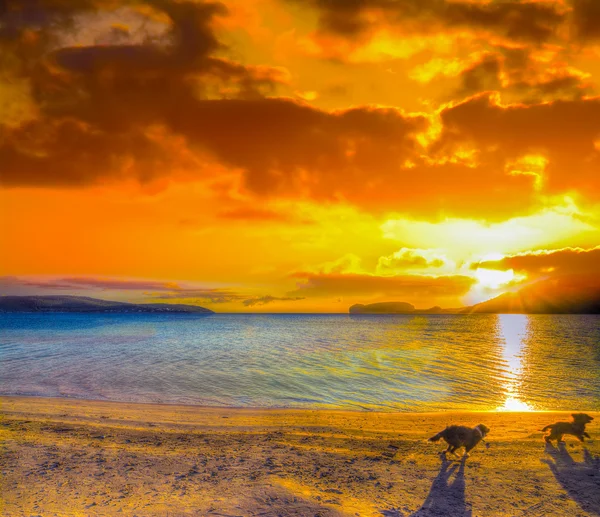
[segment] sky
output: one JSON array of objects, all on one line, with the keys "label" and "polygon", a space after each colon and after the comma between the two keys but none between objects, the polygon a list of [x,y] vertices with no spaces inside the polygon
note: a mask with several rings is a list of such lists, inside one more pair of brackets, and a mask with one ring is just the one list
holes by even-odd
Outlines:
[{"label": "sky", "polygon": [[346,312],[351,304],[401,300],[421,308],[473,304],[552,276],[575,273],[597,275],[600,253],[600,4],[597,0],[227,0],[220,2],[157,0],[4,0],[0,7],[0,291],[12,295],[77,295],[136,302],[192,303],[221,312]]}]

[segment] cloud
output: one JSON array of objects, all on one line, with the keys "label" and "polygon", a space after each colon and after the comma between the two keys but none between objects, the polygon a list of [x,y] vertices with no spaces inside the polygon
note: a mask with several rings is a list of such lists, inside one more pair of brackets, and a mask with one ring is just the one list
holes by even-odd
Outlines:
[{"label": "cloud", "polygon": [[566,248],[554,250],[541,250],[510,255],[498,260],[478,262],[471,265],[472,269],[481,268],[505,270],[509,269],[526,274],[531,277],[550,275],[555,276],[577,274],[599,276],[600,272],[600,246],[591,249],[573,248]]},{"label": "cloud", "polygon": [[182,288],[166,293],[146,292],[145,294],[153,299],[166,300],[178,300],[179,302],[202,301],[218,304],[236,302],[246,298],[248,295],[227,289],[214,288],[208,289],[188,288],[180,289]]},{"label": "cloud", "polygon": [[[289,199],[352,204],[367,210],[500,218],[511,216],[536,203],[539,194],[585,191],[593,200],[600,192],[595,178],[600,156],[597,145],[599,100],[581,97],[569,101],[503,105],[492,96],[474,96],[462,103],[450,103],[438,114],[407,113],[398,108],[373,105],[327,110],[277,94],[290,75],[276,66],[244,65],[233,60],[234,53],[219,39],[216,23],[228,14],[223,3],[162,0],[128,0],[117,7],[137,30],[118,29],[119,38],[114,39],[116,3],[106,0],[10,2],[0,31],[0,52],[9,56],[0,66],[28,101],[0,122],[0,185],[7,187],[82,187],[133,182],[163,186],[172,181],[222,181],[224,171],[231,174],[236,187],[251,200]],[[451,28],[473,27],[535,42],[550,38],[548,30],[564,16],[557,4],[530,2],[475,3],[438,0],[360,0],[352,2],[314,0],[327,30],[342,34],[363,33],[385,13],[388,21],[414,33],[431,27],[431,20]],[[511,72],[531,61],[531,48],[522,55],[505,45],[497,54],[480,52],[481,60],[462,70],[463,94],[490,88],[521,89],[533,101],[564,93],[568,97],[584,91],[575,71],[560,67],[548,74],[521,75]],[[532,174],[509,174],[506,165],[540,152],[549,160],[541,183]],[[263,207],[250,209],[225,207],[221,219],[274,220],[287,218]],[[96,38],[84,35],[94,19]],[[153,28],[140,36],[145,19]],[[578,174],[568,172],[577,166]]]},{"label": "cloud", "polygon": [[[504,100],[531,103],[556,99],[572,99],[591,94],[593,90],[589,77],[572,65],[585,66],[577,58],[581,50],[582,32],[597,32],[598,6],[594,0],[573,1],[573,5],[561,0],[465,1],[447,0],[309,0],[319,17],[319,29],[308,37],[307,53],[340,63],[358,64],[386,62],[395,70],[402,67],[398,60],[420,63],[408,75],[421,83],[444,77],[446,85],[438,100],[445,102],[484,91],[502,91]],[[472,62],[478,54],[482,59]],[[458,75],[459,87],[454,84]],[[300,3],[294,0],[287,3]]]},{"label": "cloud", "polygon": [[[198,106],[198,116],[189,116],[189,126],[178,128],[208,148],[223,162],[246,171],[246,188],[257,194],[273,194],[285,197],[310,197],[324,199],[354,197],[372,181],[373,187],[380,186],[388,180],[391,165],[396,170],[403,161],[414,156],[420,149],[415,135],[427,126],[426,118],[405,116],[399,110],[388,108],[364,107],[335,112],[326,112],[286,99],[261,99],[253,101],[237,100],[209,102]],[[368,170],[371,175],[368,181],[365,176]]]},{"label": "cloud", "polygon": [[146,298],[170,300],[201,300],[213,303],[227,303],[246,299],[248,295],[223,288],[202,288],[178,283],[148,280],[102,278],[82,277],[45,278],[5,276],[0,278],[0,283],[3,293],[21,295],[30,295],[39,294],[39,292],[68,291],[72,294],[89,294],[89,291],[96,292],[109,291],[122,294],[128,294],[137,291]]},{"label": "cloud", "polygon": [[486,52],[477,60],[471,63],[460,72],[459,77],[462,86],[453,95],[463,97],[487,91],[499,91],[503,98],[513,99],[528,104],[535,104],[544,101],[579,99],[592,92],[592,87],[588,79],[588,75],[567,64],[557,56],[552,56],[551,61],[546,55],[538,56],[536,50],[527,47],[515,48],[497,46],[493,52]]},{"label": "cloud", "polygon": [[[0,125],[0,182],[3,186],[76,187],[127,180],[149,183],[165,177],[205,179],[213,163],[214,176],[224,167],[242,174],[244,189],[253,195],[338,200],[361,197],[365,187],[373,205],[378,191],[403,162],[418,155],[422,148],[415,136],[428,127],[426,116],[409,116],[397,109],[367,106],[328,112],[288,98],[264,97],[285,79],[281,70],[264,66],[245,66],[220,56],[228,50],[217,38],[213,28],[214,18],[227,15],[224,6],[216,3],[163,1],[127,2],[122,6],[148,10],[147,16],[164,24],[167,29],[158,37],[121,44],[62,46],[55,27],[72,25],[78,15],[97,10],[100,17],[112,5],[101,0],[69,4],[54,0],[42,4],[12,2],[0,49],[12,54],[20,65],[10,72],[28,79],[36,115],[16,125]],[[35,51],[26,51],[29,34],[35,32]]]},{"label": "cloud", "polygon": [[502,62],[498,55],[489,54],[484,56],[481,60],[464,69],[460,75],[461,85],[460,94],[469,94],[478,93],[484,91],[497,90],[502,89],[501,75],[502,71]]},{"label": "cloud", "polygon": [[21,291],[38,290],[73,290],[73,285],[57,280],[43,280],[27,279],[14,276],[0,276],[0,289],[3,295],[14,294],[16,295],[21,294]]},{"label": "cloud", "polygon": [[531,105],[518,104],[502,105],[493,95],[483,94],[447,108],[440,113],[443,127],[440,139],[434,145],[443,155],[468,144],[478,149],[479,171],[491,171],[521,157],[535,153],[544,155],[548,160],[544,185],[545,192],[551,194],[562,193],[574,190],[585,192],[589,199],[596,200],[600,198],[600,184],[597,180],[597,170],[600,163],[600,151],[597,138],[600,134],[600,98],[596,97],[566,101],[561,100]]},{"label": "cloud", "polygon": [[311,269],[309,272],[331,274],[363,274],[362,259],[355,254],[349,253],[335,260],[322,263]]},{"label": "cloud", "polygon": [[[128,280],[116,279],[94,278],[69,277],[67,278],[62,278],[57,281],[58,284],[69,285],[73,287],[80,287],[86,289],[117,290],[139,290],[146,291],[150,290],[155,291],[176,290],[181,289],[178,284],[171,282],[162,282],[139,280]],[[50,282],[49,286],[57,285]],[[37,283],[40,287],[45,284]]]},{"label": "cloud", "polygon": [[[410,71],[410,78],[424,84],[443,79],[447,85],[445,89],[450,92],[442,99],[446,102],[454,102],[459,99],[483,92],[499,92],[501,98],[507,102],[532,104],[560,99],[567,100],[578,99],[593,92],[590,76],[571,65],[572,58],[562,47],[553,47],[551,51],[530,46],[513,47],[500,44],[494,44],[481,47],[461,57],[462,52],[446,57],[437,55],[428,61],[421,63]],[[458,88],[452,87],[447,78],[455,79],[459,84]]]},{"label": "cloud", "polygon": [[275,297],[266,295],[266,296],[251,298],[247,299],[242,302],[245,307],[251,307],[269,304],[274,302],[287,301],[295,301],[304,300],[304,297]]},{"label": "cloud", "polygon": [[388,256],[382,257],[378,260],[377,268],[376,270],[378,274],[388,274],[408,269],[418,269],[439,268],[443,266],[447,263],[447,258],[436,250],[424,249],[401,248],[401,249]]},{"label": "cloud", "polygon": [[577,39],[584,42],[592,41],[600,39],[600,4],[595,0],[570,0],[573,8],[573,22],[576,33]]},{"label": "cloud", "polygon": [[556,30],[565,19],[565,14],[556,3],[528,1],[506,2],[484,2],[436,0],[309,0],[320,13],[320,26],[322,31],[350,38],[365,37],[381,26],[393,27],[404,33],[426,34],[442,30],[460,30],[465,28],[483,31],[512,40],[540,43],[552,39]]},{"label": "cloud", "polygon": [[[198,165],[187,149],[186,135],[179,134],[174,128],[190,106],[196,109],[192,116],[199,116],[196,103],[209,97],[253,98],[262,96],[261,91],[271,92],[275,84],[283,80],[280,70],[262,66],[244,66],[213,54],[225,50],[212,29],[213,18],[226,15],[226,8],[220,3],[157,1],[125,1],[120,8],[145,9],[167,27],[166,34],[158,39],[150,37],[134,43],[64,46],[58,33],[77,25],[77,16],[96,10],[99,18],[114,5],[101,0],[66,3],[57,0],[8,2],[8,13],[0,30],[0,52],[11,57],[0,64],[0,75],[27,80],[29,95],[36,108],[33,115],[16,125],[0,119],[0,160],[3,165],[0,180],[4,185],[86,185],[107,178],[136,178],[142,183],[173,169],[194,169]],[[156,138],[156,127],[166,129],[167,139]],[[172,149],[174,140],[180,150]]]},{"label": "cloud", "polygon": [[[417,157],[422,148],[415,136],[428,126],[424,116],[405,116],[398,109],[371,107],[354,108],[337,112],[322,111],[288,99],[232,99],[210,100],[186,99],[176,95],[177,105],[170,108],[166,102],[145,111],[144,117],[149,118],[155,110],[168,110],[162,120],[168,124],[168,131],[181,135],[181,139],[158,138],[147,126],[139,126],[117,133],[98,128],[108,122],[104,120],[92,123],[70,118],[32,122],[7,133],[0,150],[3,167],[1,180],[4,185],[84,185],[115,178],[137,177],[138,181],[148,181],[180,167],[190,170],[199,168],[192,154],[186,153],[185,149],[196,149],[198,162],[206,155],[230,168],[243,171],[245,188],[254,195],[325,200],[345,200],[373,206],[383,201],[380,188],[403,181],[397,174],[406,160]],[[135,118],[129,118],[124,104],[113,112],[130,125]],[[113,107],[105,106],[105,113],[98,115],[106,119]]]},{"label": "cloud", "polygon": [[10,277],[0,277],[0,279],[4,285],[8,285],[28,287],[32,287],[45,290],[64,289],[115,290],[137,290],[144,291],[148,290],[159,291],[164,291],[176,289],[180,289],[178,284],[170,282],[163,282],[143,280],[114,279],[106,278],[69,277],[59,278],[40,278],[16,277],[12,276]]},{"label": "cloud", "polygon": [[384,238],[395,240],[411,247],[427,249],[441,249],[454,254],[454,260],[463,260],[472,255],[479,256],[495,252],[515,253],[534,248],[544,247],[572,238],[591,238],[596,241],[599,235],[598,229],[583,218],[581,211],[573,204],[565,204],[543,209],[525,216],[511,218],[497,222],[492,222],[479,219],[473,220],[468,219],[450,218],[435,222],[405,218],[389,218],[382,226]]},{"label": "cloud", "polygon": [[325,273],[297,273],[292,276],[298,279],[297,289],[288,294],[293,295],[304,295],[308,297],[351,296],[396,296],[424,298],[449,297],[461,296],[467,293],[476,281],[472,277],[458,275],[448,276],[405,275],[395,276],[380,276],[363,274]]},{"label": "cloud", "polygon": [[230,209],[219,213],[218,216],[222,219],[238,221],[266,222],[285,223],[310,224],[314,224],[314,222],[305,218],[299,218],[294,214],[267,208],[259,208],[251,207],[242,207]]}]

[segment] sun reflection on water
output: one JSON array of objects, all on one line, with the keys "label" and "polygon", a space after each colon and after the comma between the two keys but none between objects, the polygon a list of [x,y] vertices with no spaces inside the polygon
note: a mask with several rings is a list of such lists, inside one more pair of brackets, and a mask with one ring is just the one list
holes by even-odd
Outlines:
[{"label": "sun reflection on water", "polygon": [[522,350],[528,331],[528,316],[516,314],[505,314],[499,316],[500,332],[505,344],[503,354],[503,356],[508,365],[507,379],[504,388],[505,401],[503,405],[497,408],[498,411],[533,411],[533,408],[526,402],[520,399],[519,388],[519,384],[521,379],[522,365]]}]

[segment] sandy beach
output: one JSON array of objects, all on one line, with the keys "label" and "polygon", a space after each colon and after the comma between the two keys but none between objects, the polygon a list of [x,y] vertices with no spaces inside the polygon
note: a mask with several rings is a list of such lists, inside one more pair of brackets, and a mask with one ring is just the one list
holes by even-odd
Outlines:
[{"label": "sandy beach", "polygon": [[[382,516],[387,517],[440,515],[465,516],[600,516],[600,416],[587,428],[593,440],[582,444],[569,437],[564,447],[545,447],[539,428],[569,415],[564,413],[383,413],[312,410],[260,410],[118,403],[60,399],[1,397],[2,516],[96,516],[111,515],[162,516]],[[444,445],[427,443],[426,439],[449,423],[486,424],[492,429],[486,444],[480,444],[466,461],[444,461],[439,454]]]}]

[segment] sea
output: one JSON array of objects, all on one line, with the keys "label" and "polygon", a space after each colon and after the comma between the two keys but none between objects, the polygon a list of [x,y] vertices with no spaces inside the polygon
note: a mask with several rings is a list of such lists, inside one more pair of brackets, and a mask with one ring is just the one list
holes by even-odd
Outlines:
[{"label": "sea", "polygon": [[163,314],[0,313],[0,394],[135,402],[234,407],[335,409],[373,411],[526,410],[600,410],[600,315],[406,315],[216,314],[207,316]]}]

